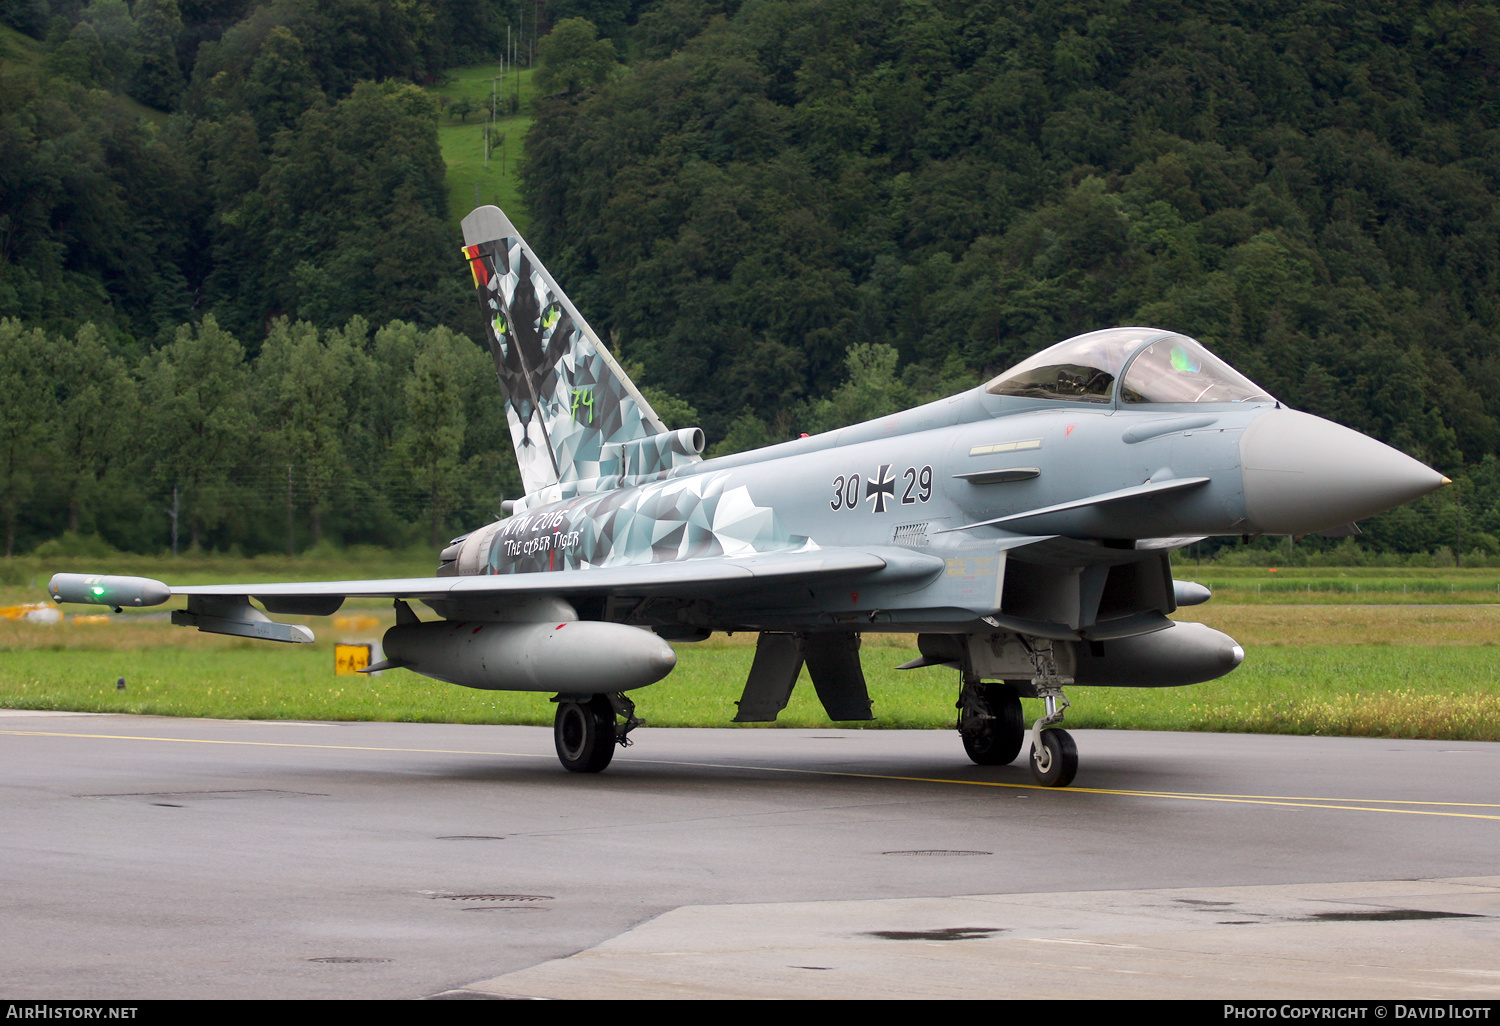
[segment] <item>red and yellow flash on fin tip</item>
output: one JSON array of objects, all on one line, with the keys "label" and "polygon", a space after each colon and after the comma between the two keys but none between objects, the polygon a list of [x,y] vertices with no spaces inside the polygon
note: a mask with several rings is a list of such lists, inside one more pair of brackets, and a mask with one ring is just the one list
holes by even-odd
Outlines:
[{"label": "red and yellow flash on fin tip", "polygon": [[487,284],[488,276],[488,271],[480,255],[480,249],[478,245],[461,247],[469,261],[475,287],[479,288]]}]

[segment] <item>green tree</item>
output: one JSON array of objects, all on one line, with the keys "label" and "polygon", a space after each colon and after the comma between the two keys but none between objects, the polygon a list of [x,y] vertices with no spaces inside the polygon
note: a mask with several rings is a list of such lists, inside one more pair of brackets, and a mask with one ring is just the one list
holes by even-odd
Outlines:
[{"label": "green tree", "polygon": [[202,217],[201,193],[176,134],[150,129],[119,99],[54,80],[45,82],[7,76],[0,80],[0,316],[20,316],[32,324],[69,335],[90,319],[110,335],[149,336],[180,321],[187,313],[192,283],[202,272],[193,249],[195,223]]},{"label": "green tree", "polygon": [[151,355],[142,367],[142,390],[147,412],[146,436],[154,456],[154,474],[166,495],[177,495],[173,510],[185,509],[190,548],[200,547],[206,531],[223,523],[235,509],[244,470],[251,462],[256,423],[244,348],[209,315],[196,327],[183,325],[170,342]]},{"label": "green tree", "polygon": [[72,337],[56,337],[47,349],[45,366],[54,384],[57,407],[51,426],[56,452],[53,479],[66,493],[67,529],[77,534],[94,533],[112,518],[109,507],[117,501],[118,489],[109,485],[138,460],[138,449],[131,443],[141,419],[137,386],[123,359],[112,353],[94,324],[86,324]]},{"label": "green tree", "polygon": [[306,110],[322,100],[324,95],[318,87],[316,77],[301,40],[287,26],[277,25],[266,35],[250,68],[244,87],[244,101],[252,113],[263,139],[282,129],[292,127]]},{"label": "green tree", "polygon": [[5,415],[0,418],[0,515],[5,521],[5,556],[13,556],[22,512],[39,496],[56,457],[51,426],[58,410],[45,357],[51,340],[40,330],[27,330],[14,319],[0,319],[0,395],[5,396]]},{"label": "green tree", "polygon": [[641,57],[652,60],[664,58],[683,47],[687,41],[702,32],[713,18],[726,16],[726,4],[721,0],[664,0],[641,12],[633,35]]},{"label": "green tree", "polygon": [[609,39],[600,39],[593,23],[584,18],[575,17],[560,19],[538,46],[538,62],[534,80],[538,89],[545,93],[564,92],[571,95],[585,88],[602,85],[619,70],[618,51]]},{"label": "green tree", "polygon": [[431,97],[412,85],[363,83],[333,107],[315,106],[302,115],[295,132],[281,133],[253,194],[241,198],[233,220],[225,218],[220,244],[248,274],[222,265],[209,282],[226,317],[246,331],[279,316],[292,316],[326,330],[344,324],[357,315],[376,323],[402,318],[431,323],[443,315],[472,307],[472,298],[464,302],[462,280],[453,273],[453,244],[447,228],[444,166],[437,144],[437,107]]},{"label": "green tree", "polygon": [[64,19],[54,18],[47,42],[46,68],[50,74],[86,87],[106,85],[108,68],[105,63],[105,47],[91,23],[85,22],[69,27]]},{"label": "green tree", "polygon": [[94,70],[96,84],[112,90],[120,90],[132,79],[139,61],[136,26],[126,0],[92,0],[83,11],[80,23],[74,31],[89,30],[97,41],[97,63]]},{"label": "green tree", "polygon": [[724,437],[709,448],[708,456],[717,457],[760,448],[782,440],[774,437],[769,427],[753,413],[746,411],[734,419]]},{"label": "green tree", "polygon": [[324,522],[347,492],[353,472],[347,453],[353,393],[366,376],[367,357],[352,344],[351,333],[332,331],[322,335],[310,324],[276,320],[255,362],[258,396],[257,411],[264,425],[263,443],[276,474],[286,469],[287,554],[295,552],[295,509],[300,506],[307,509],[313,546],[323,539]]},{"label": "green tree", "polygon": [[144,103],[162,110],[172,110],[185,83],[178,59],[178,47],[183,31],[183,22],[177,0],[137,0],[134,10],[138,58],[131,93]]},{"label": "green tree", "polygon": [[393,469],[406,481],[428,525],[428,542],[435,547],[443,543],[453,515],[472,486],[471,476],[480,469],[473,460],[464,460],[464,442],[468,424],[465,397],[473,377],[473,344],[441,328],[422,335],[411,375],[404,384],[405,412],[395,440]]},{"label": "green tree", "polygon": [[805,420],[809,433],[826,431],[901,411],[912,405],[913,396],[896,372],[899,356],[895,348],[882,343],[852,345],[846,356],[848,379],[828,398],[811,403]]}]

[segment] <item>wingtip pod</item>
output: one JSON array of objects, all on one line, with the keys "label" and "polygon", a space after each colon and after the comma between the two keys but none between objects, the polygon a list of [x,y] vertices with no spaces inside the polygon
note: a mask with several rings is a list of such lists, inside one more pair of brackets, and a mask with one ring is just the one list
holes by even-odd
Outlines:
[{"label": "wingtip pod", "polygon": [[103,605],[120,608],[154,606],[166,602],[171,596],[171,589],[162,582],[142,577],[89,575],[70,573],[59,573],[54,575],[49,583],[48,590],[54,601]]}]

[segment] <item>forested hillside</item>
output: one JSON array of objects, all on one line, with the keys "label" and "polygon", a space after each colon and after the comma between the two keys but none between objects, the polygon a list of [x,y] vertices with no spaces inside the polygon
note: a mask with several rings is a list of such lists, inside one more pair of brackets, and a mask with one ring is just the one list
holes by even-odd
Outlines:
[{"label": "forested hillside", "polygon": [[669,0],[656,13],[698,16],[705,28],[669,57],[636,63],[630,74],[589,96],[556,98],[536,121],[527,174],[540,249],[561,254],[559,276],[591,281],[585,304],[655,381],[692,400],[718,433],[743,411],[770,423],[841,378],[850,344],[889,343],[918,381],[952,361],[977,377],[1074,333],[1120,322],[1159,325],[1196,335],[1284,400],[1375,433],[1444,468],[1478,461],[1500,443],[1500,211],[1493,191],[1500,178],[1500,19],[1487,3],[970,2],[935,0],[802,0],[738,5]]},{"label": "forested hillside", "polygon": [[437,103],[417,87],[453,65],[501,51],[507,18],[518,20],[513,0],[422,0],[404,5],[358,0],[152,0],[37,3],[7,0],[1,9],[12,26],[37,29],[21,15],[49,11],[39,64],[0,76],[0,315],[70,332],[87,320],[136,353],[210,311],[255,350],[271,318],[284,315],[335,328],[357,313],[379,324],[398,316],[425,324],[459,323],[472,306],[453,267],[442,163],[436,141]]},{"label": "forested hillside", "polygon": [[[984,376],[1063,337],[1108,324],[1152,324],[1195,335],[1288,403],[1362,429],[1456,475],[1489,459],[1500,441],[1500,206],[1500,18],[1493,3],[1138,2],[911,0],[798,0],[734,3],[668,0],[652,10],[660,41],[625,76],[589,95],[558,97],[539,111],[526,172],[538,244],[564,280],[590,283],[582,303],[656,384],[693,400],[711,437],[772,438],[829,425],[829,404],[812,402],[845,377],[851,345],[893,346],[899,370],[863,351],[865,415]],[[1377,543],[1431,546],[1437,539],[1377,530]],[[1492,509],[1494,492],[1470,500]]]},{"label": "forested hillside", "polygon": [[1500,316],[1500,6],[1493,2],[961,2],[957,0],[416,0],[398,5],[367,0],[0,0],[0,20],[33,36],[33,60],[8,58],[0,77],[0,310],[23,349],[101,346],[124,366],[145,418],[164,408],[147,386],[174,347],[210,334],[240,346],[237,368],[261,383],[249,413],[270,440],[286,417],[265,396],[297,376],[258,359],[268,338],[316,339],[320,359],[358,363],[341,410],[363,409],[370,429],[332,428],[342,447],[317,456],[343,483],[335,500],[316,473],[282,457],[306,446],[261,443],[213,498],[170,460],[119,471],[120,501],[69,499],[57,476],[13,469],[4,513],[24,548],[72,524],[130,548],[161,548],[174,485],[184,539],[194,521],[200,545],[280,546],[290,508],[293,541],[394,539],[403,518],[436,536],[494,508],[510,471],[497,410],[474,410],[447,466],[465,465],[468,499],[417,501],[377,422],[399,414],[360,406],[372,380],[395,401],[414,367],[380,368],[382,330],[455,354],[439,325],[479,338],[471,301],[455,266],[435,129],[443,69],[500,54],[507,25],[565,29],[542,43],[548,94],[533,109],[524,180],[535,246],[595,325],[677,415],[695,414],[721,452],[834,426],[962,388],[1059,339],[1100,326],[1144,322],[1196,336],[1289,404],[1344,422],[1407,450],[1460,480],[1421,506],[1369,524],[1365,547],[1422,553],[1443,545],[1499,552]]},{"label": "forested hillside", "polygon": [[0,506],[6,555],[68,531],[143,552],[181,546],[301,549],[320,541],[395,544],[446,541],[452,527],[495,516],[502,492],[518,490],[488,355],[461,335],[481,330],[448,208],[437,130],[441,94],[425,88],[452,65],[495,58],[532,7],[514,0],[426,0],[397,4],[363,0],[92,0],[0,0],[0,222]]}]

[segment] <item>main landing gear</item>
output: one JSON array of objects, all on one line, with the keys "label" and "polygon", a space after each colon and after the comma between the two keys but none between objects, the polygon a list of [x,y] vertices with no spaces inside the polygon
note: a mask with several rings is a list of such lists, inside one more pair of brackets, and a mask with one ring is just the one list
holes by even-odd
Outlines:
[{"label": "main landing gear", "polygon": [[[596,773],[606,768],[612,759],[616,746],[625,747],[631,743],[627,736],[630,731],[645,721],[636,717],[634,704],[623,693],[607,694],[598,693],[590,695],[559,695],[553,699],[557,706],[554,722],[554,738],[557,754],[562,765],[571,772]],[[617,715],[625,717],[622,723],[616,723]]]},{"label": "main landing gear", "polygon": [[1007,765],[1015,761],[1025,739],[1026,729],[1018,689],[1002,682],[984,682],[970,679],[963,682],[958,704],[958,726],[966,753],[978,765]]},{"label": "main landing gear", "polygon": [[1021,683],[987,682],[968,677],[963,681],[958,704],[958,727],[967,755],[978,765],[1008,765],[1017,757],[1028,734],[1031,739],[1030,763],[1034,779],[1043,786],[1064,787],[1072,782],[1078,769],[1077,747],[1068,732],[1058,727],[1069,704],[1061,689],[1074,681],[1059,674],[1051,641],[1023,639],[1035,673],[1030,682],[1032,694],[1044,701],[1045,715],[1037,719],[1028,732],[1020,705]]}]

